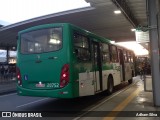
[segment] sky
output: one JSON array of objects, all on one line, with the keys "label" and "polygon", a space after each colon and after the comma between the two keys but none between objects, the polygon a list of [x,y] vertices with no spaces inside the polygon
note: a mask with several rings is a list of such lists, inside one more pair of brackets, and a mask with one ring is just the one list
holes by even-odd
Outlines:
[{"label": "sky", "polygon": [[85,0],[0,0],[1,7],[0,8],[0,24],[8,25],[10,23],[12,24],[18,22],[33,18],[45,15],[59,12],[68,10],[73,9],[90,6],[90,4],[85,2]]}]

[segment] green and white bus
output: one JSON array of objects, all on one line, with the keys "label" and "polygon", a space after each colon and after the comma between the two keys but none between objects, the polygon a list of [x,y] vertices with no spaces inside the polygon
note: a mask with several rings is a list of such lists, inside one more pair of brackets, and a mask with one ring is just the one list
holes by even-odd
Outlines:
[{"label": "green and white bus", "polygon": [[108,93],[112,93],[114,86],[127,81],[132,84],[132,78],[134,75],[134,54],[133,52],[112,44],[111,44],[109,40],[98,36],[88,31],[67,23],[57,23],[55,24],[48,24],[36,26],[29,28],[18,33],[17,60],[17,86],[18,94],[24,96],[38,96],[58,98],[72,98],[84,96],[93,95],[103,91],[107,91]]}]

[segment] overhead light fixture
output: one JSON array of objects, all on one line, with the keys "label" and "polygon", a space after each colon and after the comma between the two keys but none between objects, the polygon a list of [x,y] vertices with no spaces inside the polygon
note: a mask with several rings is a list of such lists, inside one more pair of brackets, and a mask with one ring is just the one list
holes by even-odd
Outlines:
[{"label": "overhead light fixture", "polygon": [[115,10],[114,13],[117,14],[121,14],[121,11],[119,10]]}]

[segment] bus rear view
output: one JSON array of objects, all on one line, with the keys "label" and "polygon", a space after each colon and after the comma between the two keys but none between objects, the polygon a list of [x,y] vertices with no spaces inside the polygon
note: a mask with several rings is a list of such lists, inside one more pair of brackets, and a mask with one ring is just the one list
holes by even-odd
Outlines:
[{"label": "bus rear view", "polygon": [[70,75],[69,55],[68,54],[69,52],[68,37],[63,36],[65,35],[65,24],[49,24],[47,25],[43,25],[30,28],[19,32],[18,41],[18,45],[17,49],[18,53],[17,60],[17,87],[18,93],[19,95],[30,96],[44,96],[48,97],[67,98],[71,98],[72,94],[69,75]]}]

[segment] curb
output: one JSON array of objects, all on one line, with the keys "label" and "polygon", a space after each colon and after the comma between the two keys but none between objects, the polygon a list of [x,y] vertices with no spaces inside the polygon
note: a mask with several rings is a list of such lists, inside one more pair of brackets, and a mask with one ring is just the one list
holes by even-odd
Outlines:
[{"label": "curb", "polygon": [[3,95],[9,94],[12,93],[16,93],[16,89],[10,89],[12,90],[8,90],[0,91],[0,96]]}]

